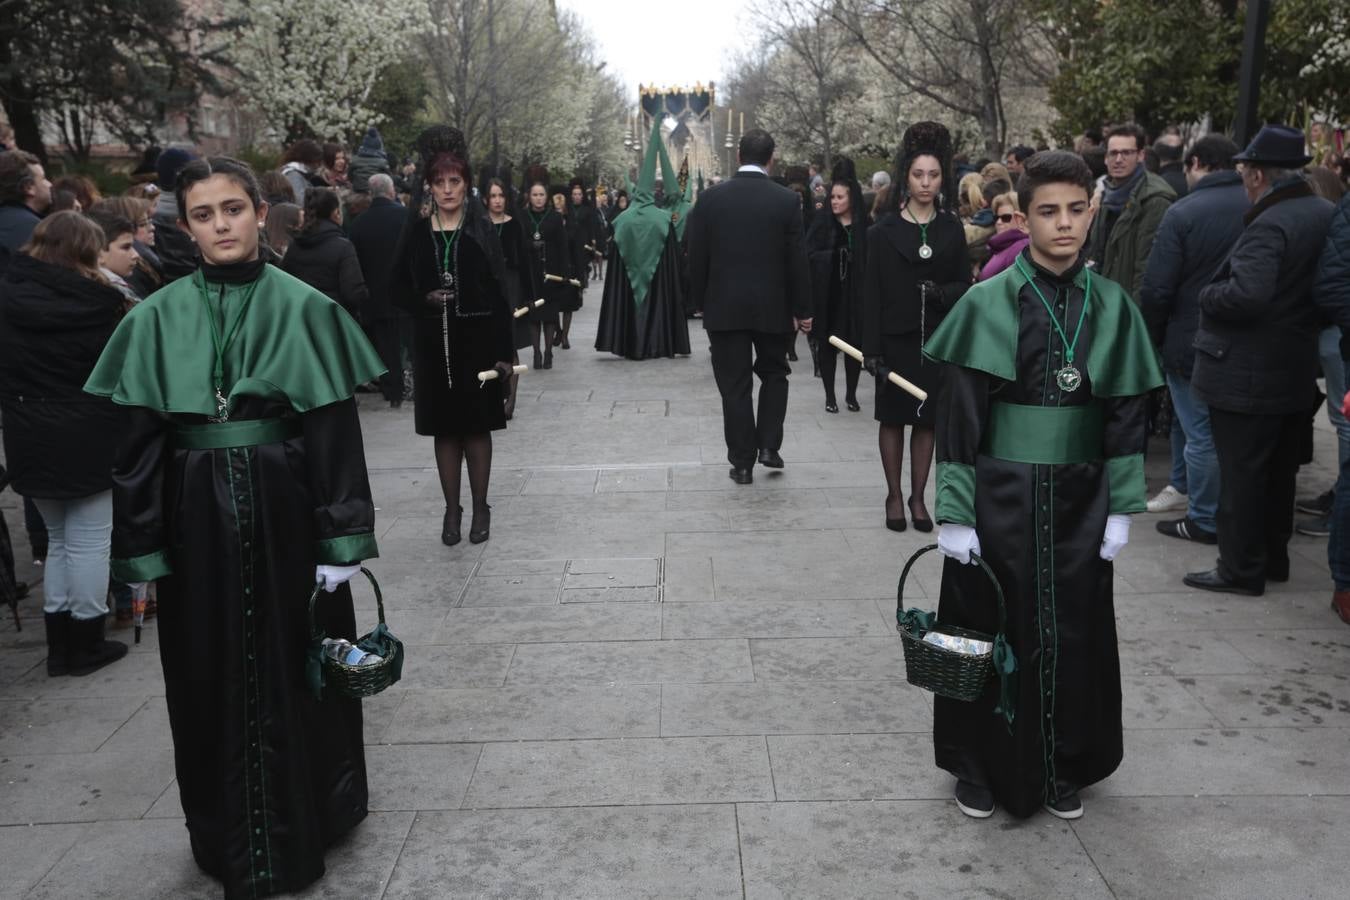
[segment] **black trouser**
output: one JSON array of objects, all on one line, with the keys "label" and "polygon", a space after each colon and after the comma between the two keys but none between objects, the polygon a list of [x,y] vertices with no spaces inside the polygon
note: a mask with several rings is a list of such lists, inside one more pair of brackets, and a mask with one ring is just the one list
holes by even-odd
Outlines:
[{"label": "black trouser", "polygon": [[1220,575],[1254,587],[1263,587],[1267,577],[1286,578],[1289,566],[1287,546],[1292,533],[1296,482],[1302,428],[1306,427],[1307,413],[1281,414],[1253,414],[1228,411],[1210,407],[1210,419],[1220,473],[1220,493],[1217,520]]},{"label": "black trouser", "polygon": [[[715,377],[722,399],[725,438],[728,449],[728,460],[737,468],[749,468],[756,462],[758,450],[780,450],[783,437],[783,424],[787,408],[789,367],[786,360],[787,349],[793,333],[771,333],[744,331],[708,331]],[[757,419],[752,401],[752,372],[761,381]]]},{"label": "black trouser", "polygon": [[402,401],[404,389],[404,348],[410,345],[412,336],[412,320],[406,314],[373,320],[371,324],[372,340],[383,363],[388,370],[379,380],[382,395],[387,402]]}]

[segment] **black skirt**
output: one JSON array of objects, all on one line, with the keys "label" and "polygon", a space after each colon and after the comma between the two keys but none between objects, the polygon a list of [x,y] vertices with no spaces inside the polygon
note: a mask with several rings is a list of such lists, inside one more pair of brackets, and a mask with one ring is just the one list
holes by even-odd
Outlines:
[{"label": "black skirt", "polygon": [[936,396],[940,381],[941,364],[922,358],[920,334],[917,330],[906,334],[882,334],[883,361],[888,368],[929,393],[929,399],[923,403],[887,380],[877,379],[875,399],[875,420],[884,425],[895,426],[914,425],[933,426],[935,422]]},{"label": "black skirt", "polygon": [[439,315],[418,317],[415,321],[413,348],[415,396],[415,430],[420,436],[462,436],[504,429],[506,425],[502,388],[507,382],[499,380],[480,383],[476,373],[491,368],[499,361],[493,358],[495,324],[491,317],[450,318],[450,378],[447,378],[442,319]]}]

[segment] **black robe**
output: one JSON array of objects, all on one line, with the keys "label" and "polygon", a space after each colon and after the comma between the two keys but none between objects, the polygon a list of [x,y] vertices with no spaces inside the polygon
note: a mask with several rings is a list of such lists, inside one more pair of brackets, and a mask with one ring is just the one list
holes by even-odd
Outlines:
[{"label": "black robe", "polygon": [[[995,712],[1001,687],[995,678],[975,703],[934,697],[934,744],[937,765],[962,779],[991,787],[997,801],[1015,816],[1029,816],[1049,800],[1107,778],[1122,760],[1121,688],[1113,603],[1113,566],[1098,556],[1108,514],[1141,511],[1144,496],[1127,497],[1118,484],[1113,492],[1107,460],[1137,458],[1141,485],[1146,396],[1096,397],[1085,366],[1094,341],[1122,339],[1087,316],[1075,351],[1084,382],[1075,392],[1059,390],[1053,373],[1064,365],[1064,346],[1044,306],[1029,287],[1015,288],[1018,314],[1015,380],[1006,381],[975,369],[952,364],[943,367],[943,383],[937,399],[938,521],[953,521],[943,501],[945,467],[974,468],[973,517],[983,555],[1004,588],[1008,610],[1007,638],[1019,665],[1013,683],[1015,718],[1010,728]],[[1102,460],[1061,465],[1034,465],[995,458],[982,451],[992,402],[1055,407],[1102,405]],[[945,560],[938,621],[993,634],[997,629],[997,600],[979,568]],[[1078,269],[1058,278],[1037,267],[1038,282],[1071,335],[1083,307],[1083,291],[1072,283]]]},{"label": "black robe", "polygon": [[[512,312],[538,299],[537,295],[532,296],[532,282],[529,265],[529,246],[519,217],[513,217],[509,221],[494,225],[502,249],[507,278],[503,286],[508,305]],[[517,350],[532,346],[528,315],[512,318],[513,346]]]},{"label": "black robe", "polygon": [[851,226],[852,236],[831,212],[827,212],[814,218],[806,236],[807,249],[812,281],[813,313],[812,333],[816,340],[823,343],[831,336],[836,336],[855,347],[861,347],[863,308],[863,289],[866,253],[866,226],[858,222]]},{"label": "black robe", "polygon": [[[580,266],[563,217],[551,207],[541,216],[528,209],[520,219],[528,246],[532,292],[535,297],[546,301],[542,307],[531,309],[530,318],[534,323],[556,322],[560,312],[577,310],[580,306],[580,289],[569,282],[579,279]],[[563,281],[547,280],[545,275],[559,276]],[[534,240],[534,234],[539,234],[540,240]]]},{"label": "black robe", "polygon": [[[191,280],[181,279],[148,300],[124,321],[86,389],[131,405],[114,467],[113,571],[121,580],[157,582],[159,641],[179,792],[194,857],[202,869],[223,882],[226,898],[251,898],[300,889],[324,874],[324,849],[367,816],[367,788],[360,702],[328,692],[318,701],[304,679],[309,637],[308,604],[318,564],[346,565],[375,556],[374,514],[353,387],[380,373],[379,360],[347,315],[298,281],[270,269],[228,358],[224,384],[231,393],[230,421],[279,420],[291,426],[285,439],[231,449],[186,449],[176,432],[208,422],[203,413],[161,413],[152,400],[158,390],[176,407],[196,373],[191,358],[210,369],[210,337],[180,324],[201,300]],[[345,586],[320,596],[315,618],[329,637],[357,637],[351,591]],[[274,375],[282,370],[321,386],[317,392]],[[219,270],[212,278],[231,283],[245,266]],[[240,367],[240,360],[261,360],[257,372]],[[329,354],[327,364],[302,356]],[[175,372],[168,384],[155,373]],[[268,353],[279,336],[284,349]]]},{"label": "black robe", "polygon": [[578,205],[569,203],[567,218],[567,228],[572,245],[574,258],[579,266],[578,278],[584,287],[589,285],[590,273],[590,262],[596,252],[603,252],[605,240],[604,226],[596,209],[589,202]]},{"label": "black robe", "polygon": [[685,307],[684,260],[672,228],[668,232],[661,258],[654,273],[645,302],[638,306],[617,243],[612,244],[607,266],[602,305],[597,327],[596,350],[636,360],[689,355],[691,351]]}]

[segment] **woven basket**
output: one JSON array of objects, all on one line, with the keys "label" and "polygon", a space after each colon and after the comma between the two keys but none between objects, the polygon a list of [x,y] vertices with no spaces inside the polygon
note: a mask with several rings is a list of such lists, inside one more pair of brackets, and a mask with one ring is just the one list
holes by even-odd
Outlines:
[{"label": "woven basket", "polygon": [[[900,577],[897,593],[897,629],[901,635],[907,678],[910,683],[939,695],[967,702],[980,698],[986,685],[996,674],[992,650],[997,637],[1001,637],[1006,627],[1006,612],[1003,592],[992,570],[977,554],[970,557],[988,577],[996,592],[999,610],[998,636],[938,623],[933,615],[914,608],[906,612],[903,603],[905,583],[914,564],[925,554],[938,548],[934,543],[917,551],[907,562]],[[990,643],[991,650],[980,655],[965,654],[925,642],[923,638],[929,630]],[[926,628],[918,621],[920,617],[931,620],[931,626]]]},{"label": "woven basket", "polygon": [[[362,649],[382,656],[380,663],[364,666],[353,666],[327,656],[318,651],[322,668],[322,686],[349,698],[361,698],[378,694],[400,679],[404,655],[403,644],[387,628],[380,586],[371,572],[362,566],[361,571],[370,582],[375,594],[379,622],[374,630],[353,643]],[[315,619],[315,605],[323,589],[317,584],[309,600],[309,614],[311,637],[311,657],[327,636],[318,626]]]}]

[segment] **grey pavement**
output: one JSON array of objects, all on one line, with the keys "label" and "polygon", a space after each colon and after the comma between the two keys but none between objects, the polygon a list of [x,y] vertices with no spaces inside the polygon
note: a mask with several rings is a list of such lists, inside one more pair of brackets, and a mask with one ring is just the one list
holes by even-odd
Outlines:
[{"label": "grey pavement", "polygon": [[[369,394],[360,398],[382,555],[370,564],[386,590],[389,626],[409,644],[404,681],[365,704],[372,816],[328,855],[328,875],[304,896],[339,898],[515,897],[776,897],[1279,898],[1344,896],[1344,836],[1350,829],[1350,632],[1330,610],[1324,539],[1294,538],[1292,579],[1257,600],[1187,591],[1180,575],[1212,564],[1214,549],[1162,538],[1142,515],[1115,570],[1127,735],[1125,763],[1112,778],[1084,792],[1086,817],[1071,824],[1046,816],[969,821],[951,803],[951,780],[931,764],[931,696],[907,684],[894,619],[894,588],[903,560],[932,536],[885,531],[870,385],[862,388],[863,413],[827,414],[805,350],[793,380],[781,475],[757,467],[751,487],[728,481],[718,401],[704,335],[695,322],[693,358],[633,363],[591,351],[599,292],[593,289],[553,370],[524,376],[515,421],[495,438],[492,540],[445,549],[439,541],[441,498],[428,439],[413,435],[411,408],[391,412]],[[0,622],[0,898],[194,898],[220,895],[192,863],[177,794],[154,624],[125,660],[89,678],[46,678],[39,594],[23,603],[24,632]],[[1315,462],[1300,475],[1305,494],[1330,486],[1335,438],[1319,419]],[[15,540],[20,576],[36,581],[13,492],[0,497]],[[940,563],[931,558],[917,569],[911,602],[935,607]],[[1154,444],[1150,489],[1162,486],[1167,448]],[[361,623],[374,624],[373,600],[358,588]]]}]

